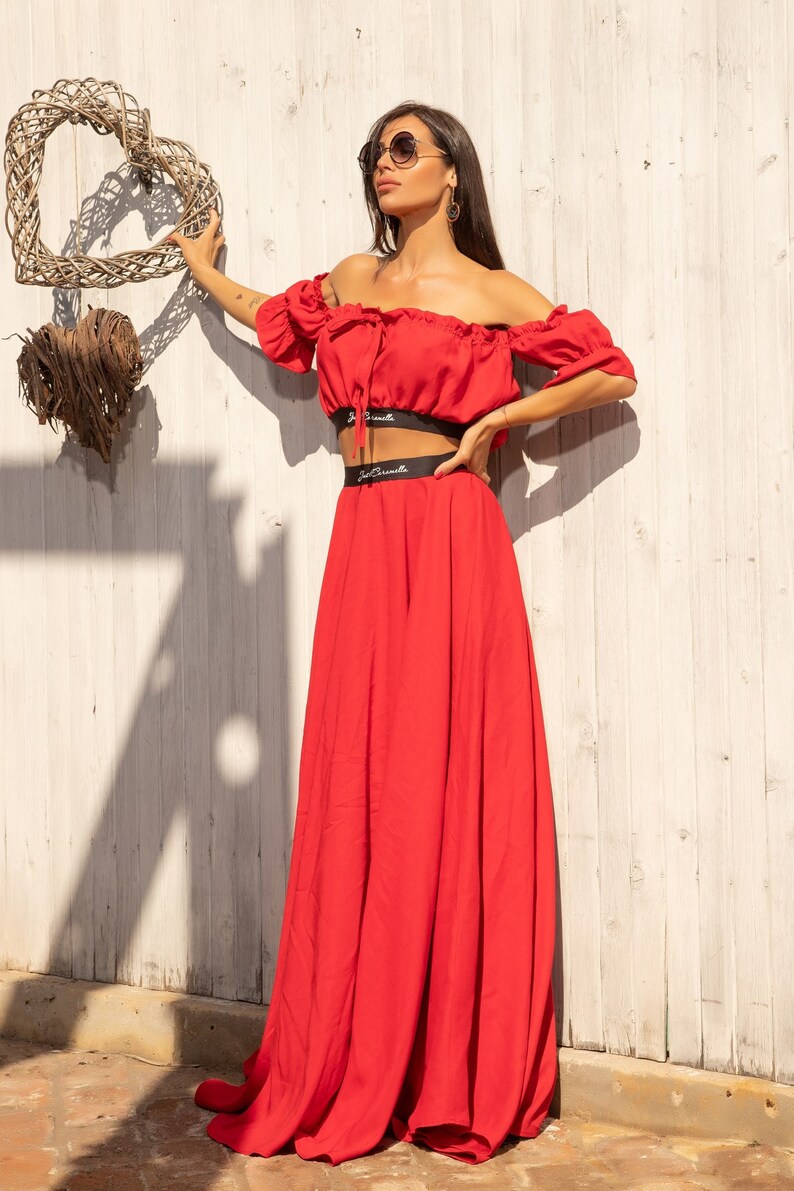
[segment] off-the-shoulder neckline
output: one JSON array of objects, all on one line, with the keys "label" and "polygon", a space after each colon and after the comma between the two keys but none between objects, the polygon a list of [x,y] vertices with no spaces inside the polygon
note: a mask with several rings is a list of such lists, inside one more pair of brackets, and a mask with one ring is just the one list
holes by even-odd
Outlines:
[{"label": "off-the-shoulder neckline", "polygon": [[459,334],[467,334],[483,335],[487,340],[511,339],[521,332],[540,330],[552,325],[552,320],[557,321],[561,314],[567,313],[567,305],[556,305],[545,319],[531,320],[524,323],[510,326],[505,324],[487,325],[474,322],[467,322],[455,315],[442,313],[413,306],[399,306],[386,309],[376,305],[369,305],[356,302],[341,303],[336,306],[330,307],[323,296],[321,282],[331,271],[325,271],[313,276],[312,285],[318,304],[330,315],[349,309],[354,311],[376,313],[381,316],[406,314],[415,316],[429,322],[445,325]]}]

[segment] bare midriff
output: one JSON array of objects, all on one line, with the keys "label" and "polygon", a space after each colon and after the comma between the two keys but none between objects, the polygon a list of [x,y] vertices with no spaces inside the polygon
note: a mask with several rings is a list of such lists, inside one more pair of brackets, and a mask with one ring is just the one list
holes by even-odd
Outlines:
[{"label": "bare midriff", "polygon": [[435,454],[445,454],[460,447],[460,441],[439,433],[398,427],[368,426],[366,430],[366,446],[353,457],[355,427],[351,425],[341,430],[338,435],[340,451],[345,466],[387,461],[393,459]]}]

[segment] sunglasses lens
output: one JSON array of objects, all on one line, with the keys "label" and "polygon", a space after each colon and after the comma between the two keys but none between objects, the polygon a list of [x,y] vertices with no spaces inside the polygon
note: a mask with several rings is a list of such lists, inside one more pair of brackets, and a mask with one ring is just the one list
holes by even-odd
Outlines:
[{"label": "sunglasses lens", "polygon": [[395,161],[402,164],[408,162],[414,154],[416,145],[415,139],[411,134],[401,133],[394,138],[391,145],[392,156]]}]

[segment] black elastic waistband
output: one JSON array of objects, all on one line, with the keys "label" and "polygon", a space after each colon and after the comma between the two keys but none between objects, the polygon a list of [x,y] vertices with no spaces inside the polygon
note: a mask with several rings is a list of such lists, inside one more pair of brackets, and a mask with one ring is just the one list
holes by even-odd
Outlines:
[{"label": "black elastic waistband", "polygon": [[439,464],[454,457],[457,451],[450,451],[442,454],[390,459],[367,464],[344,466],[344,486],[357,486],[380,481],[423,477],[432,475]]},{"label": "black elastic waistband", "polygon": [[[412,411],[387,407],[374,407],[368,406],[362,415],[367,426],[386,426],[429,431],[457,439],[461,438],[468,424],[442,419]],[[347,426],[355,425],[355,407],[342,407],[332,412],[330,418],[338,433]]]}]

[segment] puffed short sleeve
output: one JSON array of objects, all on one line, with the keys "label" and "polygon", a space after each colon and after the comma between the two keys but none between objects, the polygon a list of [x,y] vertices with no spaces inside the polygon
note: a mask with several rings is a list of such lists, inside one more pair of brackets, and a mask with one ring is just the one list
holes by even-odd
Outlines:
[{"label": "puffed short sleeve", "polygon": [[614,344],[609,330],[590,309],[569,311],[567,305],[561,303],[553,309],[545,319],[531,321],[508,328],[508,339],[511,351],[523,360],[555,370],[557,375],[547,382],[544,388],[561,383],[589,369],[594,368],[636,380],[633,365],[624,351]]},{"label": "puffed short sleeve", "polygon": [[327,318],[328,308],[323,299],[321,281],[328,273],[320,273],[313,278],[295,282],[284,291],[269,297],[256,309],[255,328],[260,345],[265,355],[275,363],[294,372],[309,372],[313,362],[317,339]]}]

